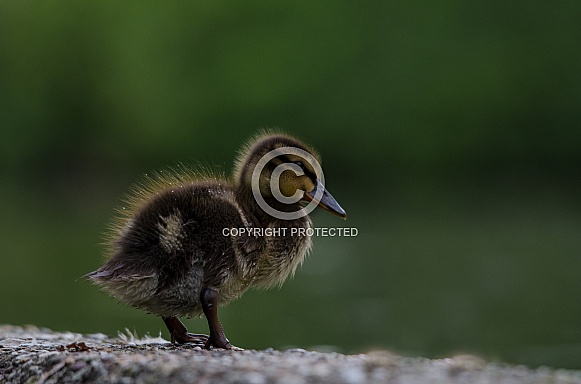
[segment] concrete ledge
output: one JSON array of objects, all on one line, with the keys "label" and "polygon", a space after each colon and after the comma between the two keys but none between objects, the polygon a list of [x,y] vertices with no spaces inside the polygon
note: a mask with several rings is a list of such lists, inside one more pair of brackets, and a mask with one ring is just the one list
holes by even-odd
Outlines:
[{"label": "concrete ledge", "polygon": [[534,384],[581,383],[581,371],[562,370],[542,367],[537,369],[486,362],[475,356],[466,355],[453,358],[434,360],[396,356],[387,352],[375,352],[357,355],[312,352],[298,349],[279,351],[270,349],[262,350],[231,351],[217,350],[207,351],[193,345],[175,346],[161,338],[148,338],[136,339],[130,336],[111,338],[102,334],[85,335],[67,332],[63,333],[32,327],[0,326],[0,383],[84,383],[95,382],[118,383],[276,383],[377,383],[468,383],[521,383]]}]

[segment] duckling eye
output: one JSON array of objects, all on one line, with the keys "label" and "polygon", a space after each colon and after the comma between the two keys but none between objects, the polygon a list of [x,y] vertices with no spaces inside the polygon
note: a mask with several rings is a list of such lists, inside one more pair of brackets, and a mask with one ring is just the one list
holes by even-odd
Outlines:
[{"label": "duckling eye", "polygon": [[304,170],[305,168],[303,163],[301,162],[303,161],[293,161],[293,163],[297,165],[302,169]]}]

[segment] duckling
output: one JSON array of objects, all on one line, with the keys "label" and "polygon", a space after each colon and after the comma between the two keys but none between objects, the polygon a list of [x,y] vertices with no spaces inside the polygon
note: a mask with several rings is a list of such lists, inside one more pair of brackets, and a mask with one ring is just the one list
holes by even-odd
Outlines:
[{"label": "duckling", "polygon": [[[111,228],[108,241],[108,259],[101,268],[85,276],[122,302],[160,316],[169,330],[172,343],[202,343],[206,349],[216,348],[235,349],[226,337],[218,316],[218,308],[238,297],[250,287],[270,287],[282,284],[303,261],[311,246],[311,237],[296,235],[296,229],[308,229],[313,225],[304,205],[313,203],[344,219],[347,215],[318,178],[323,173],[317,168],[321,158],[313,149],[292,136],[281,132],[265,131],[250,139],[242,148],[236,160],[233,177],[229,178],[181,166],[175,172],[162,172],[148,178],[131,193]],[[209,335],[190,334],[178,317],[198,317],[204,314],[209,325]],[[255,232],[269,228],[277,231]],[[263,168],[255,172],[262,160]],[[285,214],[294,215],[290,220]]]}]

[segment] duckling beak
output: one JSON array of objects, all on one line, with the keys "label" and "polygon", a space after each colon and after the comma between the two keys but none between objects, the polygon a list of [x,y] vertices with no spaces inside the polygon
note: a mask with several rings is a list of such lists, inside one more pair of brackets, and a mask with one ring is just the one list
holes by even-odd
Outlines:
[{"label": "duckling beak", "polygon": [[346,220],[346,213],[333,197],[317,179],[315,187],[312,191],[304,193],[302,200],[309,201],[314,200],[316,195],[319,190],[323,190],[322,196],[318,202],[318,206]]}]

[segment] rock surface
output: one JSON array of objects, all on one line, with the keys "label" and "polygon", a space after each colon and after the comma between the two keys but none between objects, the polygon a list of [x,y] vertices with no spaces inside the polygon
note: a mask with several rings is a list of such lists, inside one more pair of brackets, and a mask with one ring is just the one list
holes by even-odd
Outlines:
[{"label": "rock surface", "polygon": [[297,349],[282,351],[268,349],[260,351],[253,350],[237,351],[214,350],[208,351],[193,345],[176,346],[161,338],[137,338],[121,335],[117,339],[101,334],[60,333],[34,327],[0,326],[0,383],[84,383],[95,382],[118,383],[251,383],[255,384],[278,383],[403,383],[408,384],[423,383],[527,383],[532,384],[581,383],[581,371],[541,368],[532,369],[527,367],[488,363],[477,357],[467,355],[437,360],[402,357],[386,352],[372,352],[367,354],[353,355],[314,352]]}]

